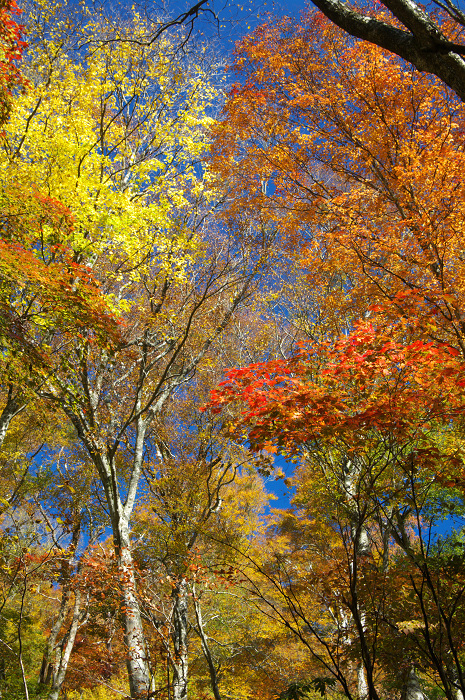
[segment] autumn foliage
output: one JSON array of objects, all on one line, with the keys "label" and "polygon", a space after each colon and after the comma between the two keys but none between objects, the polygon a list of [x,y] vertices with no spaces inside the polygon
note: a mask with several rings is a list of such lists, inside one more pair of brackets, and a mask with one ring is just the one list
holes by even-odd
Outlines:
[{"label": "autumn foliage", "polygon": [[[90,267],[77,263],[70,244],[74,226],[73,216],[69,210],[57,200],[33,190],[29,192],[4,191],[1,218],[3,237],[0,242],[1,250],[0,268],[2,280],[2,333],[7,337],[12,350],[20,353],[23,359],[46,367],[50,362],[49,349],[43,346],[43,332],[68,334],[85,333],[106,344],[118,342],[118,321],[108,308],[98,289],[98,283],[93,276]],[[23,312],[10,300],[13,286],[28,297],[29,302]]]},{"label": "autumn foliage", "polygon": [[[389,604],[395,609],[393,581],[401,578],[393,546],[399,546],[412,587],[407,594],[415,621],[391,621],[391,631],[408,634],[425,656],[406,650],[412,663],[433,668],[448,697],[454,696],[443,653],[458,654],[460,634],[451,615],[451,602],[437,578],[436,563],[426,561],[425,516],[435,510],[429,499],[446,487],[453,502],[464,489],[463,444],[464,379],[463,266],[463,104],[437,80],[415,70],[377,46],[355,42],[317,12],[309,11],[298,26],[288,19],[263,25],[237,47],[235,69],[239,80],[230,92],[221,122],[216,127],[212,163],[221,178],[229,181],[234,195],[224,217],[229,221],[250,217],[258,226],[267,226],[283,237],[309,289],[312,322],[303,326],[310,337],[299,342],[287,357],[227,371],[226,378],[212,393],[209,409],[223,413],[231,423],[231,434],[258,451],[281,454],[301,464],[293,482],[295,514],[315,521],[335,542],[317,571],[333,578],[325,597],[308,572],[308,548],[323,548],[322,539],[303,521],[289,529],[289,519],[284,513],[275,530],[283,535],[283,564],[272,574],[257,564],[256,572],[281,595],[288,617],[271,601],[267,606],[289,626],[344,689],[344,695],[375,698],[390,688],[392,669],[382,630]],[[448,642],[434,640],[423,612],[431,604],[447,629]],[[319,618],[314,617],[297,580],[305,580],[321,605]],[[437,644],[442,651],[431,655],[415,636],[419,629],[430,650]],[[452,606],[463,604],[459,590]],[[452,30],[445,20],[444,34]]]},{"label": "autumn foliage", "polygon": [[212,159],[217,172],[234,190],[234,203],[228,215],[249,216],[277,229],[289,239],[289,253],[298,256],[310,287],[321,290],[321,318],[335,329],[345,316],[356,320],[375,300],[396,302],[397,312],[402,313],[402,293],[413,291],[420,297],[425,325],[434,320],[437,327],[434,336],[461,346],[463,295],[463,165],[463,104],[438,81],[418,72],[377,46],[355,42],[318,13],[308,12],[299,26],[287,19],[261,27],[238,46],[235,67],[239,82],[232,89],[221,121],[215,129],[216,139]]},{"label": "autumn foliage", "polygon": [[[356,42],[315,11],[305,10],[300,19],[272,18],[237,43],[230,91],[223,93],[223,66],[193,33],[203,2],[169,22],[144,10],[38,0],[26,5],[19,26],[15,3],[0,3],[0,487],[0,695],[18,700],[117,700],[305,700],[463,700],[465,689],[465,561],[462,523],[465,510],[465,192],[463,183],[465,130],[463,102],[441,82],[375,45]],[[435,18],[447,38],[461,43],[465,19],[446,2]],[[371,15],[395,28],[401,25],[377,4]]]},{"label": "autumn foliage", "polygon": [[0,124],[4,124],[9,115],[14,91],[23,88],[26,82],[20,71],[19,62],[26,44],[22,38],[22,28],[17,19],[21,12],[14,0],[3,0],[0,6]]}]

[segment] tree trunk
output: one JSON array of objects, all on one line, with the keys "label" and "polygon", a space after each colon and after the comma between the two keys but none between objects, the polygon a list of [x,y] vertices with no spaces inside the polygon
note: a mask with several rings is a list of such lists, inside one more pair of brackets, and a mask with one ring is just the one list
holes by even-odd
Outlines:
[{"label": "tree trunk", "polygon": [[357,669],[357,686],[358,696],[359,700],[365,700],[369,697],[369,693],[368,688],[365,671],[363,663],[360,663]]},{"label": "tree trunk", "polygon": [[50,684],[53,676],[54,669],[53,660],[53,656],[56,646],[57,639],[68,611],[68,605],[70,597],[70,591],[69,586],[62,589],[62,594],[59,611],[56,619],[51,629],[44,652],[39,677],[39,683],[45,685]]},{"label": "tree trunk", "polygon": [[400,28],[357,11],[341,0],[313,0],[314,4],[333,22],[353,36],[368,41],[396,54],[415,66],[420,71],[427,71],[437,76],[457,94],[461,100],[465,102],[465,61],[457,52],[463,53],[464,45],[457,45],[447,39],[438,28],[433,18],[416,3],[409,0],[383,0],[383,4],[397,17],[408,30]]},{"label": "tree trunk", "polygon": [[173,631],[172,635],[174,650],[174,655],[172,663],[173,667],[173,700],[187,700],[188,660],[188,645],[187,641],[188,621],[188,607],[187,584],[185,579],[181,578],[177,583],[173,591]]},{"label": "tree trunk", "polygon": [[72,619],[70,627],[61,644],[61,651],[58,663],[52,677],[52,685],[48,696],[48,700],[58,700],[68,667],[71,654],[73,649],[78,628],[82,621],[81,616],[81,605],[82,595],[80,591],[76,591]]},{"label": "tree trunk", "polygon": [[196,597],[194,587],[193,592],[193,601],[197,624],[197,629],[201,642],[202,650],[208,664],[211,682],[211,685],[215,700],[222,700],[218,685],[218,674],[210,650],[207,637],[204,632],[202,616],[199,601]]},{"label": "tree trunk", "polygon": [[[60,572],[61,596],[60,607],[56,618],[49,635],[44,652],[42,662],[39,678],[39,684],[50,685],[56,671],[53,661],[54,652],[57,645],[57,640],[64,623],[67,615],[71,597],[72,575],[72,569],[70,559],[71,553],[68,553],[62,557]],[[73,530],[70,550],[73,555],[78,545],[81,527],[80,521]]]},{"label": "tree trunk", "polygon": [[16,397],[12,397],[12,389],[10,388],[7,401],[0,415],[0,447],[3,443],[5,438],[10,424],[14,417],[20,413],[25,407],[26,403],[21,401]]},{"label": "tree trunk", "polygon": [[464,700],[464,695],[461,689],[458,671],[454,663],[451,663],[447,666],[448,676],[451,682],[452,688],[455,696],[455,700]]},{"label": "tree trunk", "polygon": [[129,679],[131,700],[142,700],[147,697],[150,691],[150,678],[145,639],[136,587],[136,582],[134,572],[134,566],[128,537],[123,535],[121,545],[117,551],[117,558],[120,584],[122,592],[122,615],[124,639],[127,652],[126,662]]},{"label": "tree trunk", "polygon": [[425,700],[425,697],[423,693],[417,676],[415,671],[413,667],[409,671],[403,691],[401,700]]},{"label": "tree trunk", "polygon": [[360,481],[362,476],[363,464],[352,460],[347,460],[343,466],[343,488],[345,493],[350,514],[350,525],[352,545],[352,560],[350,564],[351,576],[351,600],[350,609],[356,626],[361,648],[361,658],[357,668],[357,687],[359,700],[378,700],[378,694],[375,687],[373,675],[374,663],[366,638],[366,618],[362,603],[358,600],[358,588],[359,568],[365,558],[371,556],[371,543],[369,534],[365,524],[365,515],[363,511],[363,506],[358,497],[360,489]]},{"label": "tree trunk", "polygon": [[145,700],[151,691],[151,679],[144,632],[138,597],[134,566],[131,549],[129,521],[132,511],[139,479],[143,450],[144,431],[139,428],[136,443],[136,452],[126,501],[123,507],[118,489],[118,475],[114,462],[105,455],[105,448],[89,450],[103,483],[112,527],[114,549],[118,568],[121,593],[121,612],[124,640],[127,654],[126,658],[131,700]]}]

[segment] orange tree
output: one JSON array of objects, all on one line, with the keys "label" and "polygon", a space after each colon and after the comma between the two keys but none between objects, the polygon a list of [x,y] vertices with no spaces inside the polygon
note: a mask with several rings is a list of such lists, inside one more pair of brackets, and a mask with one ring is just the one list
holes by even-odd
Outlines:
[{"label": "orange tree", "polygon": [[[214,408],[238,399],[247,406],[244,416],[247,438],[255,448],[281,452],[304,462],[305,479],[315,493],[326,494],[327,520],[339,534],[345,554],[345,573],[333,589],[331,609],[340,615],[322,662],[349,694],[357,683],[359,697],[378,697],[381,674],[388,678],[385,639],[394,640],[394,630],[420,629],[422,641],[407,659],[414,665],[430,670],[449,698],[463,684],[459,616],[453,614],[462,605],[462,589],[445,591],[431,559],[423,527],[430,506],[438,512],[444,492],[439,485],[455,488],[451,500],[462,499],[463,345],[462,195],[458,168],[462,157],[463,105],[431,76],[418,75],[396,57],[389,56],[377,47],[356,44],[318,14],[309,12],[297,28],[288,20],[263,26],[240,44],[235,67],[241,80],[230,93],[222,123],[217,127],[212,159],[217,172],[230,182],[237,195],[228,213],[232,221],[245,215],[262,226],[264,221],[282,231],[310,283],[319,290],[318,333],[323,342],[299,349],[291,359],[231,371],[225,384],[213,396]],[[383,578],[393,567],[389,553],[394,541],[408,564],[409,595],[417,607],[413,626],[380,612],[396,608]],[[357,674],[331,654],[338,639],[353,656]],[[371,315],[374,326],[360,325],[350,335],[337,339],[341,319],[349,326],[365,315]],[[321,645],[321,620],[315,624],[299,613],[301,623]],[[379,568],[383,585],[366,586],[373,577],[366,568]],[[289,599],[289,583],[280,586],[288,609],[303,610]],[[336,601],[335,590],[342,590],[342,603]],[[301,471],[296,486],[304,492]],[[382,620],[390,620],[381,638]],[[406,669],[408,685],[413,669]]]},{"label": "orange tree", "polygon": [[463,189],[463,104],[430,75],[419,75],[397,57],[390,56],[377,46],[357,44],[318,13],[308,12],[298,27],[288,19],[262,26],[243,40],[237,51],[235,67],[239,81],[231,90],[221,122],[216,126],[212,161],[222,180],[229,182],[235,196],[228,213],[233,221],[247,216],[257,223],[275,227],[288,237],[290,255],[296,250],[304,274],[315,289],[322,289],[320,314],[334,332],[334,314],[359,318],[376,299],[393,304],[394,313],[418,317],[431,338],[446,339],[463,349],[463,224],[465,199]]}]

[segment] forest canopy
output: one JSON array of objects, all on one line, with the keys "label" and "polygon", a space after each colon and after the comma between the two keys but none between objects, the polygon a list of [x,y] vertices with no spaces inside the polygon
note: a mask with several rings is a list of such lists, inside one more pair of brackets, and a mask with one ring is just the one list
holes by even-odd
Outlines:
[{"label": "forest canopy", "polygon": [[152,7],[117,8],[52,0],[32,0],[20,8],[8,0],[0,4],[0,373],[0,696],[9,700],[281,700],[329,698],[333,700],[463,700],[465,693],[465,315],[464,92],[465,15],[448,1],[428,10],[406,0],[353,6],[320,0],[296,17],[262,16],[225,61],[224,46],[199,27],[205,20],[222,34],[222,13],[205,2],[167,15]]}]

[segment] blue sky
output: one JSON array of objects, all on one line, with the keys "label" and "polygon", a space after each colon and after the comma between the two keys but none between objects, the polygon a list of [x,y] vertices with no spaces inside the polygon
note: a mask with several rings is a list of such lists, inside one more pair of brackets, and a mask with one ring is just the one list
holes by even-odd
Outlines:
[{"label": "blue sky", "polygon": [[[197,30],[209,37],[218,37],[221,52],[227,56],[232,54],[235,42],[239,40],[249,32],[262,23],[268,14],[280,17],[286,15],[298,17],[307,4],[304,0],[290,0],[286,2],[270,0],[209,0],[208,6],[217,15],[219,22],[219,28],[210,14],[206,13],[197,23]],[[169,15],[173,17],[194,5],[197,0],[177,0],[173,2],[168,2],[166,7]]]}]

